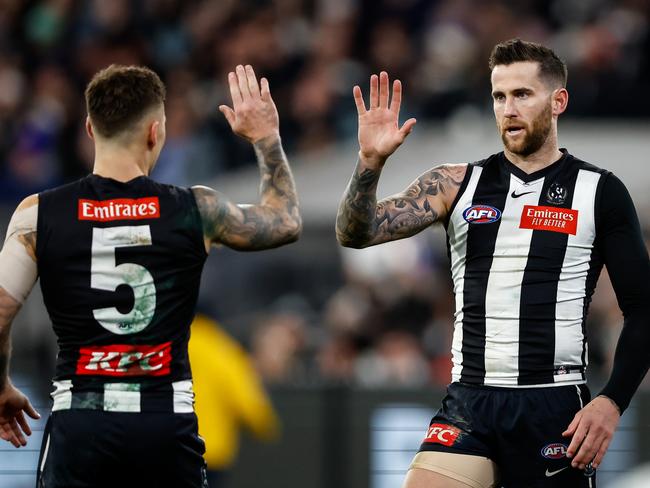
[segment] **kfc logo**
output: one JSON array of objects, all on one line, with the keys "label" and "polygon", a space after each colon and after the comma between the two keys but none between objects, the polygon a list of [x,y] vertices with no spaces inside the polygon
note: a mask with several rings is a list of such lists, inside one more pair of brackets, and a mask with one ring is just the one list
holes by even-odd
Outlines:
[{"label": "kfc logo", "polygon": [[132,376],[164,376],[170,374],[171,352],[171,341],[157,346],[135,345],[120,345],[85,347],[80,349],[80,355],[77,365],[77,375],[119,376],[123,377]]},{"label": "kfc logo", "polygon": [[431,424],[423,442],[428,443],[437,443],[448,447],[453,445],[460,433],[460,429],[446,424]]}]

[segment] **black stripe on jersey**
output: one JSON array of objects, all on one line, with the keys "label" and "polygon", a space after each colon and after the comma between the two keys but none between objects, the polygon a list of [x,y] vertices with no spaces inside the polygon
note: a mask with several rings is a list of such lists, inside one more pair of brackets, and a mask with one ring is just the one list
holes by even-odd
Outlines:
[{"label": "black stripe on jersey", "polygon": [[[519,339],[519,372],[518,385],[552,384],[554,380],[555,328],[558,285],[566,253],[569,235],[564,233],[549,231],[533,230],[528,259],[522,282],[520,308]],[[560,167],[571,162],[563,161],[546,176],[538,205],[570,209],[572,205],[579,169],[575,164],[569,172]],[[563,204],[553,204],[546,199],[551,185],[557,183],[568,191],[566,199]]]},{"label": "black stripe on jersey", "polygon": [[[496,242],[501,220],[488,224],[469,224],[468,230],[466,255],[472,258],[467,260],[465,272],[463,319],[462,362],[461,382],[476,384],[483,384],[485,376],[486,294]],[[492,206],[503,212],[510,184],[510,175],[500,171],[498,162],[494,155],[483,164],[483,171],[479,179],[471,205],[481,205]]]}]

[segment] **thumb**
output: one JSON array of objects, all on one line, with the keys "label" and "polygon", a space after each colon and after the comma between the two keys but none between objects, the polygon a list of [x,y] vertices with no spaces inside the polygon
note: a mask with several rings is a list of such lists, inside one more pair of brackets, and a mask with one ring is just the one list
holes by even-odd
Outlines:
[{"label": "thumb", "polygon": [[234,125],[236,118],[235,112],[229,107],[226,105],[221,105],[220,104],[219,109],[223,114],[232,128],[233,124]]},{"label": "thumb", "polygon": [[34,408],[29,401],[27,399],[24,407],[23,410],[33,419],[37,420],[41,418],[41,416]]},{"label": "thumb", "polygon": [[404,122],[402,126],[399,131],[405,139],[410,133],[417,122],[415,118],[411,118]]}]

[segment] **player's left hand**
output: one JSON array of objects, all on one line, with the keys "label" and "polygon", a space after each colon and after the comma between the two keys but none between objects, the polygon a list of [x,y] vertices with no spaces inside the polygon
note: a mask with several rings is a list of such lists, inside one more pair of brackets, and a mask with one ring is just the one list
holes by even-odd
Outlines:
[{"label": "player's left hand", "polygon": [[40,415],[34,408],[27,397],[9,382],[5,386],[0,392],[0,438],[11,443],[17,448],[26,446],[27,442],[23,433],[30,436],[32,432],[25,418],[25,413],[34,419],[40,419]]},{"label": "player's left hand", "polygon": [[234,133],[253,143],[270,136],[279,136],[279,116],[275,105],[270,93],[269,84],[267,78],[261,78],[259,85],[253,67],[249,65],[244,66],[238,65],[234,72],[228,73],[228,80],[233,106],[222,105],[218,108],[225,116]]},{"label": "player's left hand", "polygon": [[583,470],[590,462],[595,470],[600,465],[618,425],[620,418],[620,413],[618,408],[612,400],[604,396],[598,396],[575,415],[574,419],[562,435],[566,437],[573,437],[567,451],[567,457],[572,459],[571,466]]}]

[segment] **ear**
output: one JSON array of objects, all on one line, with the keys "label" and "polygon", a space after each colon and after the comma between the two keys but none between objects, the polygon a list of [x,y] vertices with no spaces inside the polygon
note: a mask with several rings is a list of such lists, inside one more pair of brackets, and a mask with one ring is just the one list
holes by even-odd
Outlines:
[{"label": "ear", "polygon": [[560,88],[553,91],[552,98],[552,112],[554,116],[558,116],[563,113],[566,109],[568,104],[569,97],[568,92],[565,88]]},{"label": "ear", "polygon": [[89,115],[87,117],[85,122],[85,126],[86,132],[90,139],[94,141],[94,135],[92,126]]},{"label": "ear", "polygon": [[147,145],[150,150],[154,148],[157,144],[159,140],[159,130],[160,122],[156,120],[151,123],[148,130],[147,139]]}]

